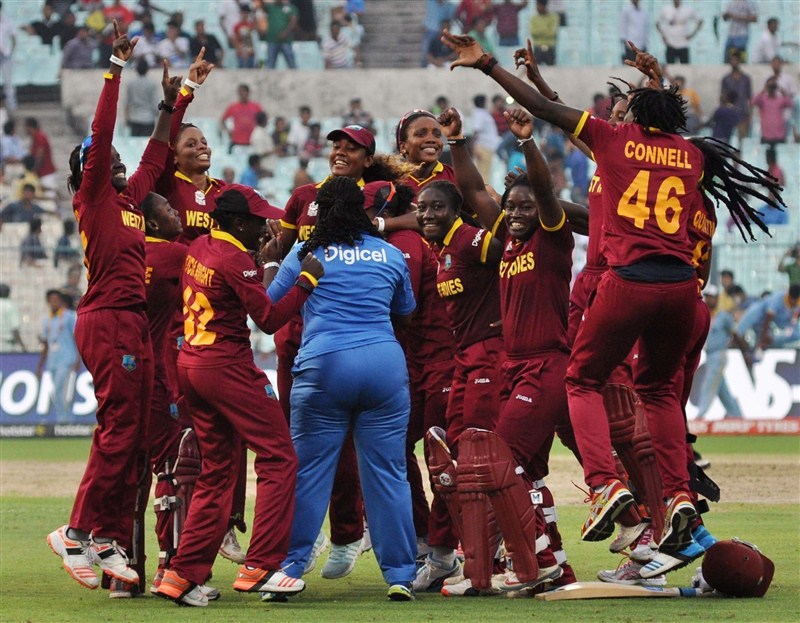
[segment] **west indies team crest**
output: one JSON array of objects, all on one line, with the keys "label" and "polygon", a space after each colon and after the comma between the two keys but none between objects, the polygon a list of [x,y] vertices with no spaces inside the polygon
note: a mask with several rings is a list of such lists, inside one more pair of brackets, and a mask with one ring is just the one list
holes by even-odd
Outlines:
[{"label": "west indies team crest", "polygon": [[308,209],[308,215],[312,217],[316,217],[318,213],[318,203],[315,201],[313,201],[309,204]]},{"label": "west indies team crest", "polygon": [[206,204],[206,197],[204,192],[198,189],[195,193],[195,200],[198,205],[202,205],[205,206]]},{"label": "west indies team crest", "polygon": [[445,264],[445,270],[449,270],[451,268],[452,264],[452,259],[450,254],[446,254],[445,257],[444,266]]},{"label": "west indies team crest", "polygon": [[136,357],[134,355],[126,354],[122,356],[122,365],[126,370],[130,372],[136,369],[137,365]]}]

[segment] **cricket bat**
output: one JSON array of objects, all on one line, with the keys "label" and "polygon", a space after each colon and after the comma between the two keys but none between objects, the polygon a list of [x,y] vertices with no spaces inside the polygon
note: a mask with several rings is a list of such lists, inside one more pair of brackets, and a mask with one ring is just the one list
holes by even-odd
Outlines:
[{"label": "cricket bat", "polygon": [[536,599],[547,601],[591,599],[669,597],[697,597],[700,592],[695,588],[672,588],[624,585],[602,582],[578,582],[536,595]]}]

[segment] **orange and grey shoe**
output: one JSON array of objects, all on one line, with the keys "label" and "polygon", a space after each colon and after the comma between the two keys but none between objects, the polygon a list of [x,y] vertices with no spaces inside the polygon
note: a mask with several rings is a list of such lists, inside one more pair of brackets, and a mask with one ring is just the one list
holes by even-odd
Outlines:
[{"label": "orange and grey shoe", "polygon": [[304,590],[305,584],[303,580],[291,577],[280,570],[268,570],[241,565],[236,579],[233,584],[234,589],[241,592],[264,592],[290,594],[298,593]]},{"label": "orange and grey shoe", "polygon": [[152,583],[150,587],[150,593],[155,595],[158,591],[158,589],[162,581],[165,571],[163,567],[158,569],[156,574],[153,579]]},{"label": "orange and grey shoe", "polygon": [[199,586],[179,576],[177,573],[170,569],[165,571],[162,577],[156,593],[159,596],[173,601],[179,605],[185,606],[206,607],[208,604],[208,599]]},{"label": "orange and grey shoe", "polygon": [[581,530],[582,541],[600,541],[608,538],[614,533],[614,520],[618,515],[635,502],[633,495],[630,491],[621,481],[615,479],[610,481],[598,491],[592,491],[586,501],[591,502],[590,513]]},{"label": "orange and grey shoe", "polygon": [[64,525],[48,535],[47,542],[53,552],[62,557],[65,570],[79,583],[86,588],[95,589],[100,585],[100,579],[94,570],[94,565],[92,555],[90,551],[90,542],[67,537],[68,526]]},{"label": "orange and grey shoe", "polygon": [[692,529],[697,513],[690,496],[684,492],[678,492],[671,499],[667,505],[665,527],[659,545],[659,553],[674,553],[682,550],[692,543]]},{"label": "orange and grey shoe", "polygon": [[138,573],[129,566],[129,561],[125,550],[117,544],[116,540],[106,541],[97,541],[93,535],[90,545],[89,551],[95,563],[99,565],[105,574],[111,577],[125,582],[138,584],[139,580]]}]

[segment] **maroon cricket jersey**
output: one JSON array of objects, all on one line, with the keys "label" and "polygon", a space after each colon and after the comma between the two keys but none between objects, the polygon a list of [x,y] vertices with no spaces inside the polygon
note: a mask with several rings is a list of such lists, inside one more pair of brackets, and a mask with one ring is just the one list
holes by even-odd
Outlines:
[{"label": "maroon cricket jersey", "polygon": [[510,329],[503,332],[506,351],[509,358],[523,358],[542,352],[559,350],[568,353],[567,337],[568,315],[572,259],[574,244],[571,227],[565,219],[557,230],[547,231],[540,223],[529,240],[522,242],[507,234],[505,221],[497,228],[498,236],[505,236],[506,242],[502,259],[499,265],[499,284],[503,326]]},{"label": "maroon cricket jersey", "polygon": [[304,242],[308,240],[315,227],[317,216],[317,206],[316,202],[317,192],[320,185],[316,184],[308,184],[299,187],[294,190],[285,207],[285,211],[280,223],[283,227],[297,231],[297,241]]},{"label": "maroon cricket jersey", "polygon": [[653,130],[647,131],[637,124],[623,124],[615,128],[585,112],[574,133],[592,149],[600,168],[603,186],[603,237],[601,249],[612,267],[628,266],[650,257],[671,256],[691,265],[692,253],[687,226],[693,203],[701,200],[698,187],[703,175],[703,157],[699,149],[678,135]]},{"label": "maroon cricket jersey", "polygon": [[301,287],[292,287],[287,295],[274,305],[267,295],[261,281],[263,272],[256,264],[254,258],[238,240],[226,232],[214,230],[209,234],[198,238],[189,246],[181,277],[181,289],[183,302],[184,340],[178,359],[179,366],[190,368],[206,368],[253,361],[247,318],[248,314],[260,329],[271,334],[286,322],[297,312],[308,297],[309,292]]},{"label": "maroon cricket jersey", "polygon": [[717,223],[716,210],[710,199],[703,195],[702,200],[695,203],[693,211],[690,216],[689,227],[689,236],[692,246],[692,263],[698,272],[707,264],[711,256],[712,239],[716,229]]},{"label": "maroon cricket jersey", "polygon": [[425,178],[419,179],[409,174],[406,178],[402,180],[402,183],[412,188],[416,196],[424,186],[435,181],[447,181],[456,183],[454,170],[449,166],[438,161],[429,177]]},{"label": "maroon cricket jersey", "polygon": [[106,308],[145,308],[145,227],[144,218],[138,206],[152,189],[163,168],[168,148],[166,143],[150,140],[145,150],[138,168],[130,177],[125,191],[118,193],[111,184],[111,151],[119,91],[120,77],[107,73],[92,125],[92,143],[88,150],[80,188],[73,197],[73,207],[85,253],[88,287],[79,304],[79,311],[90,311]]},{"label": "maroon cricket jersey", "polygon": [[489,244],[493,236],[491,232],[464,224],[461,218],[457,218],[444,240],[438,258],[437,288],[439,295],[445,300],[457,347],[463,349],[477,342],[491,337],[500,336],[502,332],[499,326],[489,326],[501,319],[497,266],[486,263]]},{"label": "maroon cricket jersey", "polygon": [[182,308],[180,282],[188,246],[178,242],[172,242],[147,236],[146,241],[146,263],[145,280],[147,299],[147,314],[150,325],[150,331],[156,365],[162,357],[164,348],[169,345],[169,339],[182,324]]},{"label": "maroon cricket jersey", "polygon": [[605,269],[607,266],[607,260],[601,250],[601,245],[603,237],[603,210],[602,185],[598,168],[593,176],[590,183],[588,191],[589,226],[588,244],[587,246],[585,268],[594,269]]},{"label": "maroon cricket jersey", "polygon": [[398,338],[405,350],[407,358],[410,364],[424,365],[430,363],[452,358],[455,348],[455,342],[448,318],[446,306],[437,291],[437,258],[430,246],[420,234],[411,230],[400,230],[389,234],[387,240],[401,251],[409,269],[412,287],[417,305],[416,311],[410,326],[397,330]]}]

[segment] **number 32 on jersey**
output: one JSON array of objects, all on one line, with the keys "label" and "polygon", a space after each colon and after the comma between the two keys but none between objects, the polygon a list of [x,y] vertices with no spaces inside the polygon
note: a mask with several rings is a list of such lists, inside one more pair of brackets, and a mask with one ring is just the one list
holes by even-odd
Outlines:
[{"label": "number 32 on jersey", "polygon": [[216,332],[206,330],[207,325],[214,316],[214,311],[207,297],[201,292],[194,292],[191,287],[186,287],[183,293],[183,301],[184,327],[185,341],[192,346],[205,346],[213,344],[216,339]]},{"label": "number 32 on jersey", "polygon": [[659,229],[666,234],[675,234],[680,227],[679,218],[683,208],[679,199],[686,194],[683,181],[675,176],[668,177],[661,182],[657,192],[655,206],[651,207],[646,203],[649,192],[651,171],[642,169],[622,195],[617,206],[617,215],[632,219],[635,227],[639,229],[644,229],[646,221],[654,214]]}]

